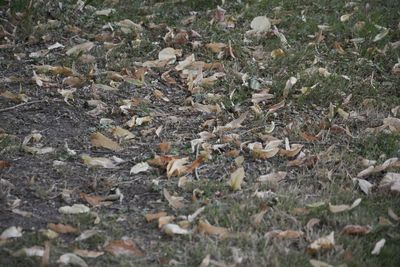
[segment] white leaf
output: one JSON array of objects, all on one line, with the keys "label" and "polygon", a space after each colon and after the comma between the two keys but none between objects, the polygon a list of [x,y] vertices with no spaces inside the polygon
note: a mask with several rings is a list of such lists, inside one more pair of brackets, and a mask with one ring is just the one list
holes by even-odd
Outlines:
[{"label": "white leaf", "polygon": [[271,26],[271,23],[269,19],[265,16],[258,16],[253,19],[250,26],[252,29],[258,33],[266,32],[270,30]]},{"label": "white leaf", "polygon": [[183,235],[190,234],[191,231],[186,229],[182,228],[179,226],[175,224],[166,224],[165,226],[164,224],[163,230],[166,234],[170,235],[179,234]]},{"label": "white leaf", "polygon": [[376,42],[382,39],[389,33],[389,29],[385,28],[383,28],[381,32],[374,37],[373,42]]},{"label": "white leaf", "polygon": [[84,260],[78,256],[72,253],[66,253],[59,257],[58,263],[64,264],[68,266],[68,265],[75,266],[84,267],[88,267],[88,266]]},{"label": "white leaf", "polygon": [[139,163],[133,166],[130,171],[130,174],[137,174],[141,172],[146,172],[150,167],[148,163],[146,162],[142,162],[140,163]]},{"label": "white leaf", "polygon": [[370,188],[373,187],[373,184],[372,184],[366,180],[362,179],[357,179],[358,183],[358,186],[359,184],[361,190],[366,194],[368,195],[369,191]]},{"label": "white leaf", "polygon": [[386,240],[384,239],[379,240],[375,245],[374,248],[371,253],[373,255],[379,255],[381,250],[385,244]]},{"label": "white leaf", "polygon": [[12,226],[3,231],[0,237],[0,239],[6,239],[10,238],[21,237],[22,235],[22,228],[20,227]]},{"label": "white leaf", "polygon": [[90,208],[82,204],[75,204],[72,206],[64,206],[59,208],[59,212],[65,214],[75,214],[88,213],[90,210]]}]

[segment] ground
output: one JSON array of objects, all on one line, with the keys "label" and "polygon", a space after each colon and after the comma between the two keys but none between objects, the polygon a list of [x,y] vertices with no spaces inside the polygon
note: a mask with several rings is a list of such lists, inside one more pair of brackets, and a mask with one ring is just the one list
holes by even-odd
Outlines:
[{"label": "ground", "polygon": [[[55,1],[1,0],[0,5],[0,179],[0,266],[57,266],[61,265],[98,266],[400,266],[400,261],[400,89],[400,29],[399,10],[395,1],[261,1],[151,1],[119,0]],[[59,208],[82,203],[91,210],[76,214]],[[94,235],[80,238],[82,233]],[[28,256],[33,250],[38,256]]]}]

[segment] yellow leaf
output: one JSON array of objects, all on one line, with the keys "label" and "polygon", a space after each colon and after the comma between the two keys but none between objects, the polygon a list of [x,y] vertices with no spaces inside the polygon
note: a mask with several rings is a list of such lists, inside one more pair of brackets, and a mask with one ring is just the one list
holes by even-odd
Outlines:
[{"label": "yellow leaf", "polygon": [[122,149],[122,148],[119,144],[114,141],[113,141],[99,132],[94,132],[96,133],[91,134],[91,142],[93,146],[97,147],[101,147],[109,149],[115,151],[121,151]]},{"label": "yellow leaf", "polygon": [[234,190],[239,190],[241,189],[241,185],[245,176],[244,168],[242,167],[241,167],[231,174],[231,176],[229,182],[230,187]]}]

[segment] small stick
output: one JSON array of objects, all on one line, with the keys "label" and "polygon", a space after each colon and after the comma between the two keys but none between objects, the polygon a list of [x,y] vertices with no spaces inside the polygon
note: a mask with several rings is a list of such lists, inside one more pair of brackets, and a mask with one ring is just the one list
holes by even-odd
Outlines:
[{"label": "small stick", "polygon": [[[0,109],[0,113],[3,112],[11,110],[27,105],[35,104],[37,103],[48,102],[48,100],[33,100],[35,101],[26,102],[13,106],[6,108]],[[51,101],[59,102],[61,102],[64,100],[59,99],[55,99]]]}]

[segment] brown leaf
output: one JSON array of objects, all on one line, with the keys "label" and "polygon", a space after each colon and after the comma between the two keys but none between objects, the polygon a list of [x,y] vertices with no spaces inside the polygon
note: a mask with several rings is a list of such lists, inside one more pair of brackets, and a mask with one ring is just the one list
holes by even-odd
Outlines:
[{"label": "brown leaf", "polygon": [[179,176],[184,174],[188,172],[189,165],[187,164],[188,162],[188,157],[184,158],[178,159],[173,159],[168,162],[166,169],[168,178],[175,176]]},{"label": "brown leaf", "polygon": [[176,157],[172,156],[161,156],[155,155],[154,159],[152,159],[147,161],[149,165],[156,167],[162,168],[166,168],[169,162],[173,160],[173,159],[177,159]]},{"label": "brown leaf", "polygon": [[2,169],[7,168],[11,166],[11,163],[8,161],[4,160],[0,160],[0,169]]},{"label": "brown leaf", "polygon": [[115,256],[125,255],[126,256],[134,256],[141,257],[145,255],[145,254],[132,240],[128,239],[126,240],[115,240],[109,241],[105,247],[104,246],[104,250],[110,253]]},{"label": "brown leaf", "polygon": [[334,46],[337,52],[342,55],[346,53],[345,50],[344,50],[339,42],[335,41],[334,44]]},{"label": "brown leaf", "polygon": [[304,235],[305,234],[301,231],[290,230],[286,230],[284,231],[280,231],[277,236],[278,238],[287,239],[297,239]]},{"label": "brown leaf", "polygon": [[167,200],[169,204],[169,205],[175,209],[179,209],[184,207],[185,205],[181,202],[183,199],[183,197],[179,197],[171,196],[167,189],[165,188],[164,187],[163,192],[164,196]]},{"label": "brown leaf", "polygon": [[171,143],[169,142],[163,142],[159,144],[160,151],[163,153],[167,153],[171,148]]},{"label": "brown leaf", "polygon": [[146,221],[149,222],[154,221],[152,220],[157,220],[161,217],[167,216],[167,213],[165,212],[160,212],[156,213],[149,213],[145,215]]},{"label": "brown leaf", "polygon": [[89,195],[85,193],[80,193],[80,197],[86,201],[88,203],[93,206],[97,206],[101,204],[102,202],[106,200],[106,198],[102,196],[97,196]]},{"label": "brown leaf", "polygon": [[301,150],[304,146],[300,144],[293,144],[290,150],[282,149],[279,150],[279,153],[281,156],[292,157],[296,156]]},{"label": "brown leaf", "polygon": [[341,233],[341,234],[348,235],[364,235],[369,233],[372,229],[370,226],[352,225],[346,225],[343,229]]},{"label": "brown leaf", "polygon": [[311,142],[318,141],[320,138],[314,135],[312,135],[308,133],[304,132],[300,132],[300,136],[306,141]]},{"label": "brown leaf", "polygon": [[93,146],[98,147],[102,147],[115,151],[121,151],[122,149],[122,147],[117,143],[113,141],[99,132],[94,132],[96,133],[91,134],[91,142]]},{"label": "brown leaf", "polygon": [[161,229],[165,226],[164,225],[168,224],[175,220],[175,216],[163,216],[158,218],[158,228]]},{"label": "brown leaf", "polygon": [[334,233],[335,232],[331,232],[328,236],[326,236],[319,238],[310,244],[308,248],[308,252],[312,254],[319,252],[320,250],[327,249],[331,249],[335,246]]},{"label": "brown leaf", "polygon": [[76,228],[70,225],[59,224],[49,223],[47,227],[55,232],[64,234],[69,233],[76,233],[80,231]]},{"label": "brown leaf", "polygon": [[201,220],[200,220],[198,224],[197,231],[198,229],[199,233],[204,234],[216,235],[223,236],[228,234],[229,232],[229,230],[227,228],[214,226],[210,225],[207,221]]}]

